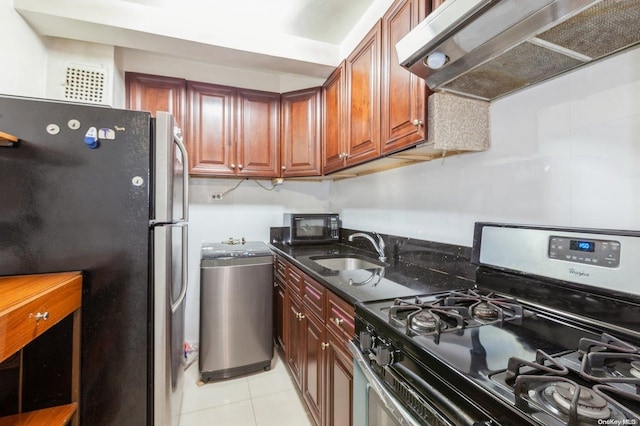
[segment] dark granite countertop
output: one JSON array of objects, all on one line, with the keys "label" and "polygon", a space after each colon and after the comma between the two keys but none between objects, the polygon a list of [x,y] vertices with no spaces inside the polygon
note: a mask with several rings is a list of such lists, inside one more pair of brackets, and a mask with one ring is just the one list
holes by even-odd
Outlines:
[{"label": "dark granite countertop", "polygon": [[338,271],[326,268],[315,262],[312,258],[348,255],[379,262],[377,255],[372,251],[358,247],[351,243],[345,244],[350,230],[341,230],[341,243],[290,246],[272,239],[271,247],[274,252],[282,256],[304,272],[347,301],[353,303],[411,296],[474,287],[475,267],[469,262],[468,251],[463,247],[388,236],[383,236],[390,250],[384,267],[365,269]]}]

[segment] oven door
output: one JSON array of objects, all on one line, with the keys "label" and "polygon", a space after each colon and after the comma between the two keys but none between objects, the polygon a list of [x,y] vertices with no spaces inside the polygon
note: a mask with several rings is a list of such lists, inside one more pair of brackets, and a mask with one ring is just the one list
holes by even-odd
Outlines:
[{"label": "oven door", "polygon": [[349,342],[350,348],[354,356],[354,363],[353,396],[354,400],[353,415],[353,424],[368,426],[419,426],[423,423],[418,422],[403,406],[401,402],[392,395],[385,387],[383,383],[371,368],[366,357],[353,342]]}]

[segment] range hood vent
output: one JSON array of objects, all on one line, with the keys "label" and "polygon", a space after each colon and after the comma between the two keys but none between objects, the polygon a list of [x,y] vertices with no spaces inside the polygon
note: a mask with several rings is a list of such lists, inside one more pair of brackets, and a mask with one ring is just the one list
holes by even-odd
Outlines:
[{"label": "range hood vent", "polygon": [[400,65],[426,80],[430,89],[448,92],[491,101],[640,43],[640,0],[447,0],[396,45]]}]

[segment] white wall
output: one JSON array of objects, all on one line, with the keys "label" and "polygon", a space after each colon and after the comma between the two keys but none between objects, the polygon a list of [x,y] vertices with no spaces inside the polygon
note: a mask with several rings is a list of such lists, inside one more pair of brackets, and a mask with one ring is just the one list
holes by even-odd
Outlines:
[{"label": "white wall", "polygon": [[67,68],[72,68],[95,71],[103,74],[105,78],[103,89],[104,96],[102,104],[117,107],[114,103],[114,86],[116,81],[120,83],[117,79],[114,58],[114,46],[105,45],[51,37],[46,37],[44,41],[47,48],[48,59],[45,77],[46,81],[46,88],[45,97],[52,99],[79,101],[65,96],[65,89],[67,78]]},{"label": "white wall", "polygon": [[[271,191],[264,190],[253,180],[246,180],[235,190],[223,196],[222,200],[212,200],[212,194],[221,194],[237,185],[240,179],[222,179],[192,178],[190,184],[189,265],[189,287],[187,298],[186,341],[199,342],[199,278],[200,249],[203,242],[219,242],[231,238],[244,238],[249,241],[269,241],[269,227],[282,226],[283,212],[329,212],[329,182],[308,182],[288,181]],[[257,181],[268,188],[272,187],[270,180]]]},{"label": "white wall", "polygon": [[330,209],[340,213],[344,226],[410,237],[471,246],[474,221],[484,220],[551,225],[640,230],[640,84],[640,49],[636,49],[495,102],[491,106],[491,147],[487,152],[458,156],[334,183],[330,187]]},{"label": "white wall", "polygon": [[2,33],[0,40],[0,52],[2,52],[2,66],[0,66],[0,93],[5,94],[35,97],[43,97],[45,92],[45,81],[43,77],[46,65],[47,53],[45,46],[40,39],[13,8],[13,0],[0,0],[0,26]]}]

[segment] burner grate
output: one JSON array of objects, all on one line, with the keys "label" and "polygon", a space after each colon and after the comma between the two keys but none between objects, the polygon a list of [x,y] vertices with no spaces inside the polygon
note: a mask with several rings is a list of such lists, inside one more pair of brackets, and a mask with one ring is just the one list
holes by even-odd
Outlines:
[{"label": "burner grate", "polygon": [[[592,424],[597,421],[624,421],[631,419],[640,423],[640,378],[635,377],[631,371],[640,360],[639,349],[603,332],[600,340],[582,339],[579,344],[580,350],[566,355],[550,356],[539,349],[536,353],[536,360],[532,362],[515,357],[509,359],[504,378],[505,384],[512,386],[516,404],[520,409],[528,409],[532,403],[545,412],[558,418],[570,426],[577,426],[585,423]],[[577,353],[581,363],[576,366],[574,360]],[[576,378],[571,377],[572,370]]]},{"label": "burner grate", "polygon": [[441,295],[437,295],[434,300],[424,301],[417,297],[408,300],[396,299],[388,309],[388,322],[396,327],[404,328],[407,335],[412,336],[426,336],[435,335],[436,337],[445,332],[458,332],[464,329],[490,324],[502,324],[507,321],[521,324],[525,313],[523,307],[514,299],[498,296],[493,293],[483,295],[475,290],[470,289],[465,291],[452,291]]}]

